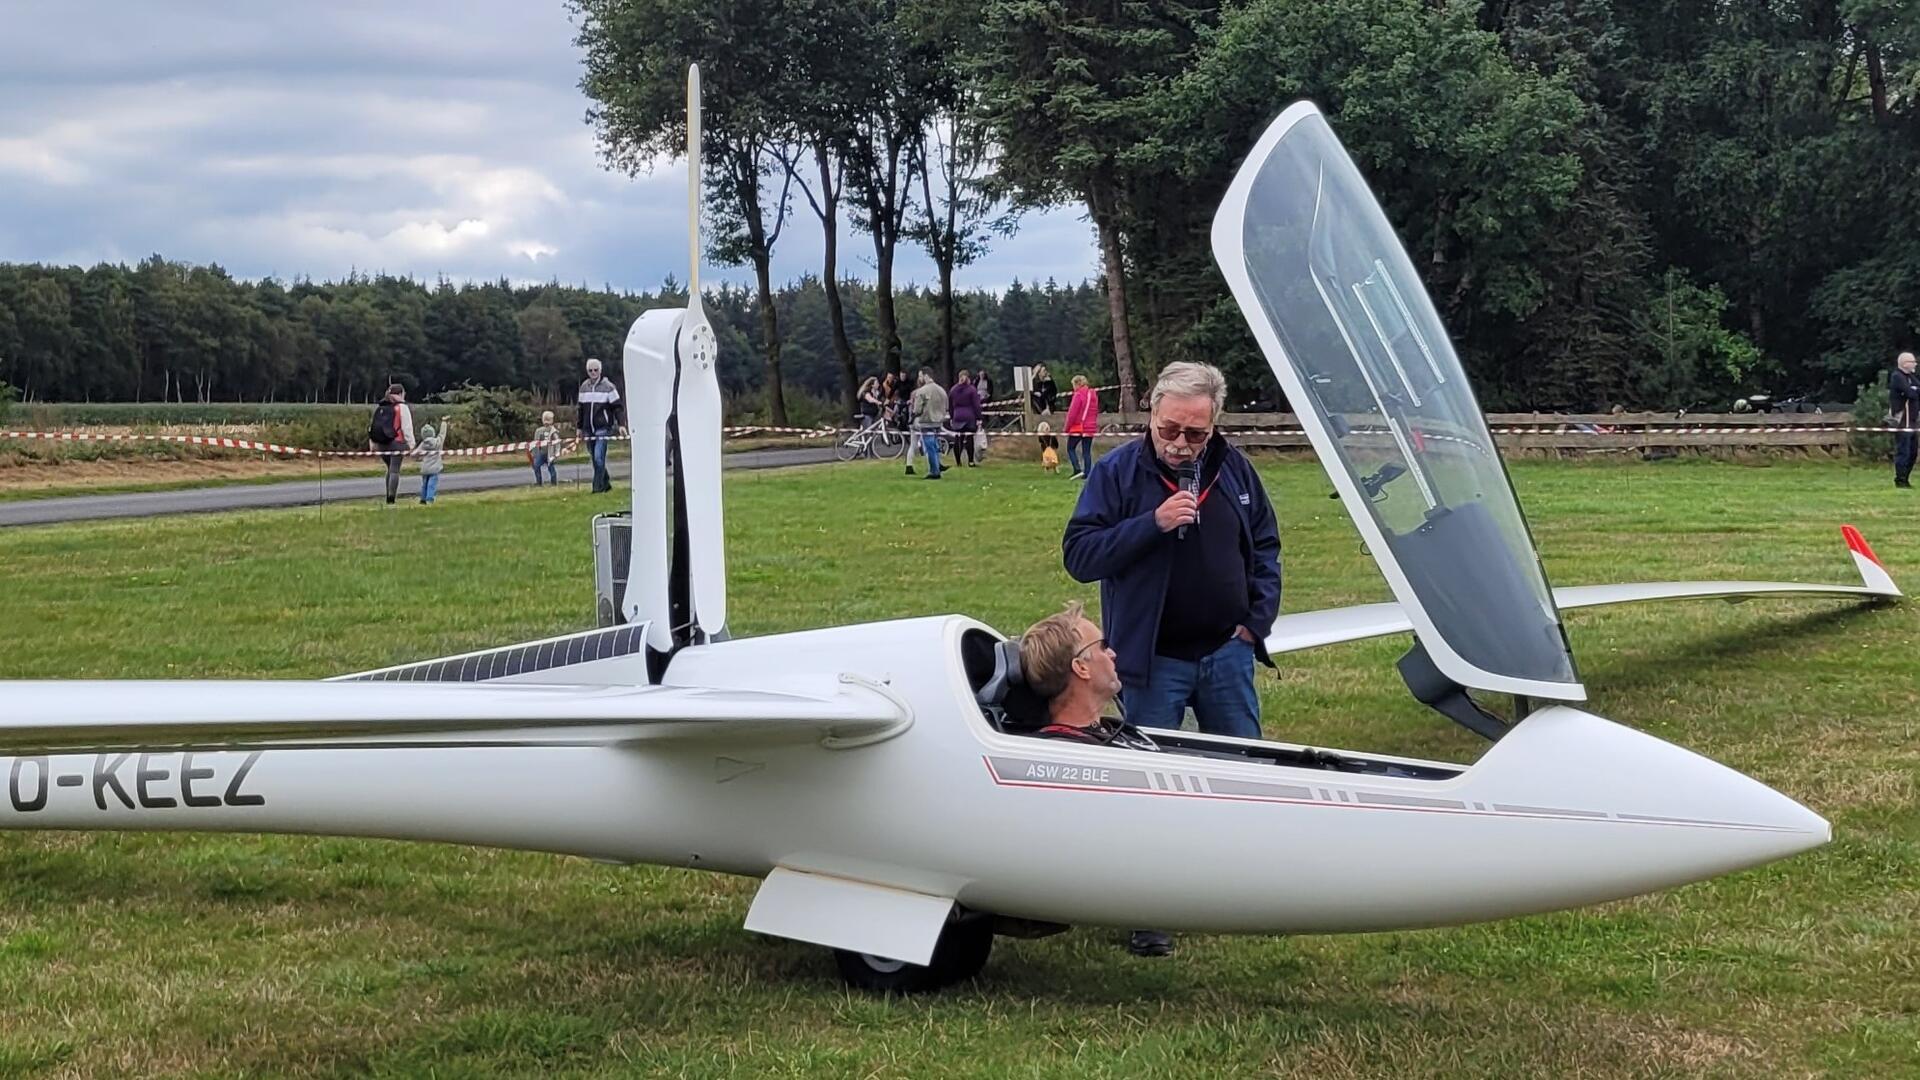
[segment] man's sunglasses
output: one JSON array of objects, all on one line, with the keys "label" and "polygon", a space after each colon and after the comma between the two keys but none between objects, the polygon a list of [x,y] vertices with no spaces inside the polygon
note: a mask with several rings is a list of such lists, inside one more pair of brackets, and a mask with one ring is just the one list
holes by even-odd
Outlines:
[{"label": "man's sunglasses", "polygon": [[1094,648],[1107,649],[1107,639],[1102,637],[1090,642],[1086,643],[1076,650],[1071,659],[1079,659],[1088,650]]},{"label": "man's sunglasses", "polygon": [[1212,434],[1212,428],[1189,428],[1174,424],[1163,424],[1156,427],[1156,433],[1162,442],[1169,443],[1183,440],[1189,445],[1199,445],[1209,440]]}]

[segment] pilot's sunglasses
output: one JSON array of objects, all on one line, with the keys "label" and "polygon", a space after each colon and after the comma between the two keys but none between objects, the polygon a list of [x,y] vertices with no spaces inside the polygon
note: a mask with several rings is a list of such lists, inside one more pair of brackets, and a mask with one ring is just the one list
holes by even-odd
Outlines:
[{"label": "pilot's sunglasses", "polygon": [[1156,432],[1163,443],[1172,443],[1183,439],[1189,446],[1203,443],[1211,438],[1212,428],[1188,428],[1172,424],[1157,426]]}]

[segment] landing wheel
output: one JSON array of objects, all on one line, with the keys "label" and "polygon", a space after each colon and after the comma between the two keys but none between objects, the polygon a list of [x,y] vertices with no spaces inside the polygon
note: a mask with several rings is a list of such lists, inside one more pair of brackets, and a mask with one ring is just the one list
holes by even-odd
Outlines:
[{"label": "landing wheel", "polygon": [[839,972],[849,985],[862,990],[884,993],[917,993],[937,990],[977,975],[987,961],[993,941],[992,923],[989,918],[977,917],[951,923],[944,930],[928,965],[923,966],[883,957],[843,950],[834,950]]}]

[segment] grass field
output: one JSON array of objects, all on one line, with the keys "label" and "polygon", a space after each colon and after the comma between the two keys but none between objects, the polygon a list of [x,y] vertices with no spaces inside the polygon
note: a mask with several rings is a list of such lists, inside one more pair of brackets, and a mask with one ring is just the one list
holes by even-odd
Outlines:
[{"label": "grass field", "polygon": [[[1835,822],[1835,843],[1779,865],[1602,908],[1467,928],[1343,937],[1185,939],[1171,960],[1130,959],[1113,931],[1084,929],[1038,942],[1002,942],[979,981],[935,998],[883,1001],[840,990],[825,952],[740,929],[754,882],[532,855],[348,840],[124,834],[0,834],[0,1076],[211,1075],[1435,1076],[1920,1076],[1920,609],[1796,602],[1678,604],[1571,614],[1567,620],[1595,711],[1713,756],[1804,801]],[[367,505],[0,531],[0,673],[8,677],[318,676],[581,628],[591,612],[587,519],[605,500],[531,491],[448,498],[432,509]],[[733,630],[746,635],[952,609],[1012,631],[1086,590],[1060,570],[1057,539],[1076,487],[996,461],[928,485],[880,465],[728,476]],[[1807,462],[1748,466],[1690,460],[1655,465],[1516,463],[1513,472],[1555,583],[1712,578],[1850,581],[1838,524],[1860,525],[1897,578],[1920,587],[1920,501],[1892,489],[1883,471]],[[1468,760],[1482,744],[1412,702],[1391,668],[1401,640],[1299,653],[1259,679],[1268,732],[1294,741]],[[1283,517],[1287,611],[1382,599],[1386,591],[1314,463],[1277,461],[1262,468]],[[1285,835],[1250,844],[1250,857],[1284,857]]]}]

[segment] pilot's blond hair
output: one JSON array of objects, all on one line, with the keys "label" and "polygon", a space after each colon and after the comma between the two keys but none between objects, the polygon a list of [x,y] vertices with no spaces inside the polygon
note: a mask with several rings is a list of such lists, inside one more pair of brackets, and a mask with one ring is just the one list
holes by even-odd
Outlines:
[{"label": "pilot's blond hair", "polygon": [[1038,696],[1050,700],[1066,689],[1071,678],[1073,658],[1080,647],[1078,627],[1084,615],[1084,604],[1073,600],[1062,611],[1036,622],[1020,637],[1019,652],[1022,674],[1030,689]]}]

